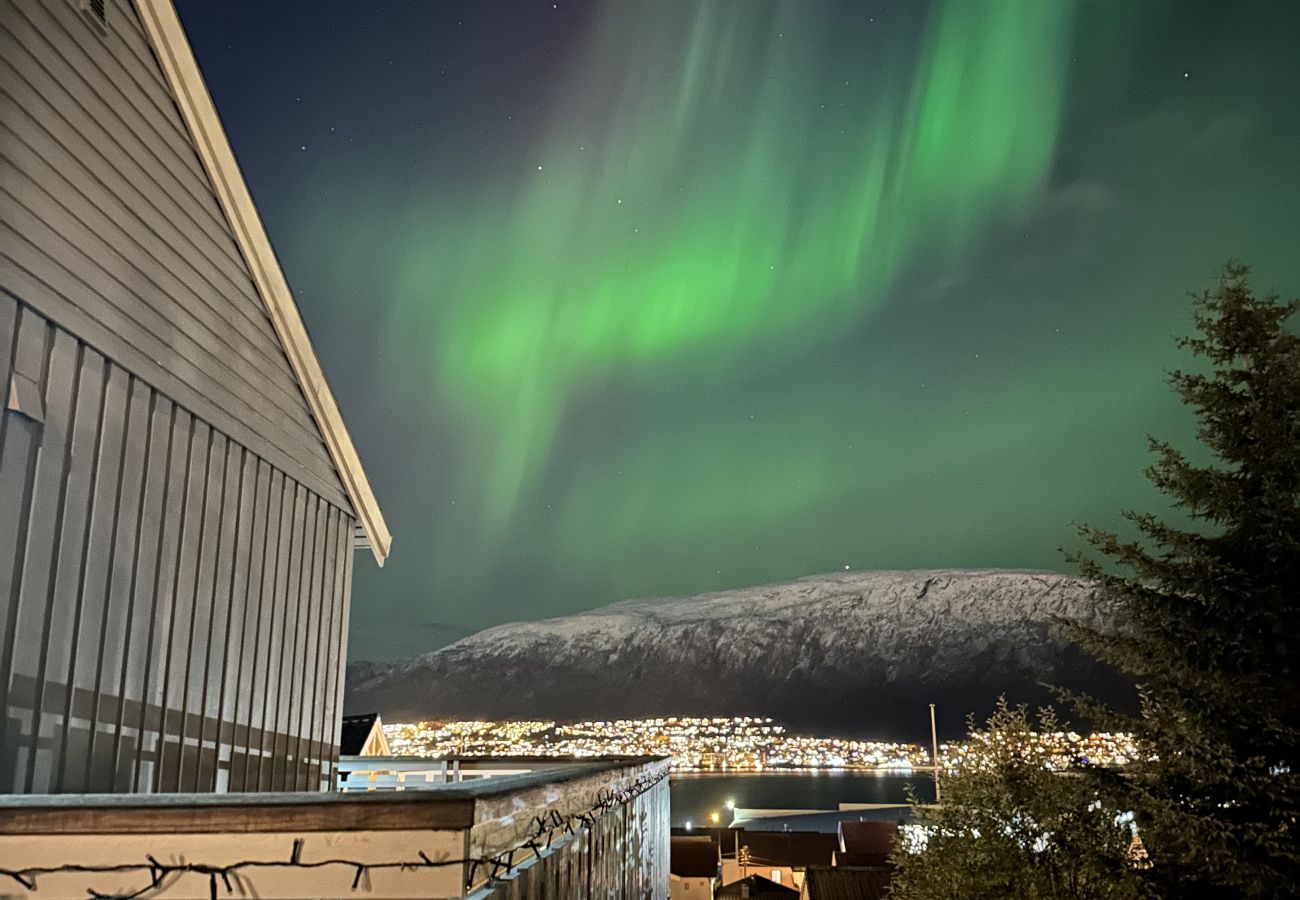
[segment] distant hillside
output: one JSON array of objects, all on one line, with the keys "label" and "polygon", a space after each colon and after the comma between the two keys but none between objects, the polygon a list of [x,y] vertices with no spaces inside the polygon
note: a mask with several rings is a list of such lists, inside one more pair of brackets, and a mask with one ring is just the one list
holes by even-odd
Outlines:
[{"label": "distant hillside", "polygon": [[938,570],[934,571],[830,573],[785,583],[680,598],[627,601],[573,616],[496,626],[417,658],[398,663],[367,663],[349,667],[345,707],[349,712],[378,711],[391,721],[417,717],[554,718],[563,719],[682,714],[771,716],[794,727],[868,736],[916,738],[928,729],[928,702],[938,702],[944,733],[960,734],[968,711],[983,714],[1000,692],[1017,702],[1049,702],[1048,682],[1115,696],[1123,683],[1062,640],[1051,618],[1059,613],[1095,622],[1095,588],[1080,579],[1044,572],[989,570]]}]

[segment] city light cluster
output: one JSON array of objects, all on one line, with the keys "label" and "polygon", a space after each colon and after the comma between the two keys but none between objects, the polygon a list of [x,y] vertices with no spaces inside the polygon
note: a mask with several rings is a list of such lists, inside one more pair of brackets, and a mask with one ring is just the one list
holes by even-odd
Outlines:
[{"label": "city light cluster", "polygon": [[[464,757],[584,757],[662,755],[671,756],[675,770],[857,769],[902,772],[933,767],[929,750],[921,744],[793,735],[767,717],[665,717],[582,722],[563,724],[552,721],[429,721],[385,725],[385,735],[394,754],[433,758]],[[1055,770],[1082,764],[1120,766],[1136,758],[1137,750],[1132,737],[1122,734],[1033,733],[1022,752]],[[988,761],[988,734],[976,734],[972,739],[939,744],[940,764],[946,769],[977,767]]]},{"label": "city light cluster", "polygon": [[[1083,765],[1118,766],[1138,758],[1138,748],[1132,736],[1124,733],[1099,732],[1084,736],[1074,732],[1057,731],[1030,734],[1030,741],[1019,747],[1019,754],[1023,757],[1036,760],[1048,769],[1061,770]],[[940,745],[940,757],[946,769],[978,768],[986,764],[991,744],[1006,737],[995,733],[979,732],[966,741]]]}]

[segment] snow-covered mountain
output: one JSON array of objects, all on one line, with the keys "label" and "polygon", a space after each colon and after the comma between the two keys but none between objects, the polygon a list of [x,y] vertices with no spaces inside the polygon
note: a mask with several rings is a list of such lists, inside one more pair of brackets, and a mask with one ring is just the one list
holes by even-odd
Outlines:
[{"label": "snow-covered mountain", "polygon": [[1015,702],[1043,703],[1051,698],[1044,682],[1115,696],[1123,682],[1092,663],[1062,638],[1051,617],[1063,615],[1096,622],[1096,589],[1080,579],[1045,572],[993,570],[835,572],[790,582],[679,598],[625,601],[577,615],[491,627],[422,657],[391,664],[363,663],[350,668],[345,703],[348,712],[379,711],[390,721],[432,717],[537,718],[602,718],[684,714],[769,716],[796,727],[875,736],[916,736],[928,727],[928,702],[938,703],[944,732],[960,734],[967,713],[983,715],[1000,692]]}]

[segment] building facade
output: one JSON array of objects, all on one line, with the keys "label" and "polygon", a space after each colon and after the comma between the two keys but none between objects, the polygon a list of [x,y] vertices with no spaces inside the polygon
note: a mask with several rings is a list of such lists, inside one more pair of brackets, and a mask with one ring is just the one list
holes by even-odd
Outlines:
[{"label": "building facade", "polygon": [[169,0],[0,0],[0,647],[0,793],[317,790],[334,783],[353,556],[368,547],[382,565],[389,535]]}]

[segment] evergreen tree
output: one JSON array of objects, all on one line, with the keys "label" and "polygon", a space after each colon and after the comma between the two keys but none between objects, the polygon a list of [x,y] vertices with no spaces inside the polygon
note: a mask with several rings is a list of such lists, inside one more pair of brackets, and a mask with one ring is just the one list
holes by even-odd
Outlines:
[{"label": "evergreen tree", "polygon": [[1099,556],[1079,559],[1083,574],[1098,582],[1120,628],[1112,633],[1072,624],[1074,634],[1092,654],[1136,679],[1141,712],[1129,722],[1148,757],[1127,769],[1120,782],[1135,812],[1152,865],[1142,875],[1164,897],[1291,897],[1300,885],[1298,814],[1300,710],[1297,625],[1300,602],[1300,339],[1288,326],[1299,304],[1252,294],[1245,265],[1228,263],[1215,286],[1193,299],[1197,335],[1179,342],[1203,362],[1198,371],[1171,373],[1170,384],[1194,411],[1209,464],[1199,465],[1165,441],[1150,439],[1155,461],[1146,475],[1188,518],[1176,526],[1148,513],[1125,513],[1138,535],[1133,541],[1085,525],[1080,531]]},{"label": "evergreen tree", "polygon": [[[1104,900],[1139,897],[1139,876],[1129,855],[1132,838],[1129,815],[1085,779],[1058,771],[1061,764],[1036,737],[1024,706],[1010,708],[1002,698],[984,728],[969,734],[974,751],[942,784],[943,804],[916,806],[917,838],[902,840],[894,855],[893,900],[987,900],[1015,897],[1033,900]],[[1050,709],[1039,713],[1037,731],[1049,733],[1059,730]]]}]

